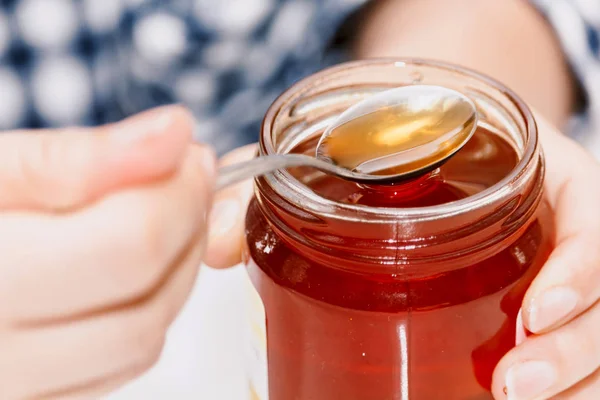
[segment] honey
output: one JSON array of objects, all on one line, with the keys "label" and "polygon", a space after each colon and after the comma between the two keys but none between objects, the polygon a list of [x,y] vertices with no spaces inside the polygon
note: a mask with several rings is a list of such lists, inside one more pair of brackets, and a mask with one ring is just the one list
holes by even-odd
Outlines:
[{"label": "honey", "polygon": [[[458,150],[467,140],[476,121],[476,116],[472,110],[472,105],[460,99],[439,97],[444,95],[433,92],[418,96],[423,108],[415,108],[415,104],[408,104],[404,102],[374,110],[363,115],[359,115],[333,128],[329,134],[324,137],[318,147],[318,156],[327,158],[330,162],[354,171],[378,175],[388,175],[403,174],[436,166]],[[434,100],[428,101],[428,97],[434,96]]]}]

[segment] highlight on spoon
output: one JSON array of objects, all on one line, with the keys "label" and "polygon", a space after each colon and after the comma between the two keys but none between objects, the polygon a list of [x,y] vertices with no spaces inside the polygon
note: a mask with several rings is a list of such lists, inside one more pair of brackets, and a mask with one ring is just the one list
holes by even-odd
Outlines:
[{"label": "highlight on spoon", "polygon": [[441,164],[459,150],[473,136],[477,123],[477,114],[475,105],[469,98],[457,91],[444,87],[428,85],[414,85],[387,90],[374,95],[358,103],[344,111],[333,124],[326,130],[317,146],[317,158],[361,174],[397,176],[411,175],[427,171]]}]

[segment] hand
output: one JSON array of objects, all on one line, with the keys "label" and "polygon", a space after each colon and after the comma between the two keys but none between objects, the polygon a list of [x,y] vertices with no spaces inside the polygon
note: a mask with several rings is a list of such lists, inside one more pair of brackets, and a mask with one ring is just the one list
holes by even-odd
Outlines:
[{"label": "hand", "polygon": [[166,107],[136,116],[121,123],[96,129],[70,129],[41,132],[8,132],[0,135],[0,380],[0,399],[40,398],[49,399],[95,398],[131,379],[152,365],[160,355],[167,329],[186,299],[195,279],[205,245],[206,216],[211,202],[215,159],[210,149],[191,145],[192,118],[180,107]]},{"label": "hand", "polygon": [[523,400],[561,399],[570,400],[588,400],[600,398],[600,255],[600,166],[590,155],[572,141],[561,134],[538,115],[537,120],[547,165],[546,180],[546,195],[554,210],[556,218],[556,248],[526,294],[522,310],[523,321],[526,328],[534,333],[504,357],[496,368],[494,375],[493,392],[496,399]]},{"label": "hand", "polygon": [[[242,248],[245,238],[245,215],[248,204],[253,194],[253,180],[248,180],[218,191],[215,196],[214,203],[209,221],[210,229],[210,235],[208,241],[208,248],[204,260],[206,264],[214,268],[223,268],[235,265],[241,261]],[[221,158],[219,165],[224,166],[250,160],[256,156],[256,145],[248,145],[231,151]]]}]

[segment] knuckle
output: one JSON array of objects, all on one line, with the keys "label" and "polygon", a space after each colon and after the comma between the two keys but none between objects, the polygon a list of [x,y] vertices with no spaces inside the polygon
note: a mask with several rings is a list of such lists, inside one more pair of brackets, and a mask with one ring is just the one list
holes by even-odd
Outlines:
[{"label": "knuckle", "polygon": [[559,361],[558,365],[566,366],[569,368],[574,368],[579,370],[586,369],[590,366],[591,358],[595,358],[598,353],[599,347],[598,339],[587,329],[578,328],[577,324],[574,326],[570,326],[566,329],[558,331],[554,337],[554,343]]},{"label": "knuckle", "polygon": [[164,276],[164,271],[167,265],[164,235],[156,217],[149,213],[142,213],[137,217],[133,217],[133,221],[129,221],[129,229],[121,231],[120,248],[126,254],[125,261],[126,265],[119,265],[116,273],[120,275],[128,294],[133,297],[143,296],[154,289]]},{"label": "knuckle", "polygon": [[171,321],[172,307],[168,300],[171,300],[160,295],[151,300],[152,301],[148,304],[148,308],[147,312],[149,316],[147,318],[150,322],[151,327],[155,332],[163,334],[167,331]]},{"label": "knuckle", "polygon": [[581,295],[591,302],[596,301],[600,288],[594,283],[600,281],[600,268],[598,268],[600,261],[600,247],[598,246],[597,239],[600,235],[596,234],[591,234],[587,235],[582,235],[579,241],[579,252],[580,262],[577,267],[572,267],[570,279],[573,281],[572,285],[582,291]]},{"label": "knuckle", "polygon": [[[140,260],[148,264],[158,267],[165,263],[169,257],[169,249],[167,237],[167,233],[173,234],[173,232],[169,232],[166,225],[160,216],[160,211],[156,212],[150,211],[142,224],[143,227],[139,238],[140,242],[139,245],[142,250]],[[161,273],[160,268],[153,268],[148,278],[153,282]]]},{"label": "knuckle", "polygon": [[34,135],[35,145],[22,146],[16,153],[16,161],[17,177],[25,184],[24,190],[31,195],[43,193],[43,201],[55,208],[66,208],[79,201],[86,187],[86,178],[78,171],[64,171],[66,168],[61,168],[68,160],[65,142],[51,133],[39,134]]},{"label": "knuckle", "polygon": [[551,264],[558,268],[557,272],[563,281],[563,284],[569,285],[582,291],[582,296],[587,296],[592,288],[589,286],[600,279],[600,268],[597,268],[600,258],[600,247],[597,242],[600,234],[593,231],[586,231],[571,235],[563,241],[561,246],[557,249],[555,254],[558,260],[576,260],[576,262],[564,262]]},{"label": "knuckle", "polygon": [[133,328],[135,333],[132,338],[133,342],[131,346],[136,349],[136,363],[144,367],[152,367],[160,357],[165,343],[166,329],[161,317],[157,317],[150,314],[144,317],[145,321]]},{"label": "knuckle", "polygon": [[35,146],[28,145],[19,147],[15,153],[16,171],[21,181],[26,183],[32,189],[39,188],[43,188],[48,185],[47,179],[44,175],[47,170],[41,166],[49,166],[53,158],[54,147],[51,140],[45,135],[42,134],[34,136],[36,141]]},{"label": "knuckle", "polygon": [[143,359],[147,361],[152,364],[159,358],[165,343],[165,337],[164,333],[158,334],[154,333],[146,336],[148,337],[144,344],[144,353]]},{"label": "knuckle", "polygon": [[149,348],[146,354],[146,357],[142,360],[141,367],[145,371],[153,367],[159,360],[162,354],[163,349],[164,347],[165,339],[163,336],[160,341],[155,345]]},{"label": "knuckle", "polygon": [[600,268],[589,268],[594,267],[600,262],[600,246],[598,246],[598,237],[600,237],[600,233],[594,233],[596,232],[584,236],[584,240],[582,242],[582,246],[581,253],[583,261],[583,265],[588,273],[594,274],[595,277],[600,277]]},{"label": "knuckle", "polygon": [[157,340],[155,344],[145,347],[142,352],[140,352],[132,362],[134,371],[136,375],[145,372],[154,366],[159,360],[161,356],[163,349],[165,341],[163,336],[162,340]]},{"label": "knuckle", "polygon": [[170,192],[151,193],[153,198],[146,201],[139,201],[139,197],[132,197],[131,201],[127,200],[122,217],[127,218],[127,222],[111,240],[121,252],[120,259],[120,265],[112,267],[120,270],[113,272],[124,279],[123,285],[129,297],[142,297],[151,293],[161,287],[174,265],[180,252],[184,250],[199,228],[199,219],[196,215],[203,215],[202,210],[198,210],[198,206],[188,192],[183,193],[176,191],[173,199],[166,200],[163,196],[169,196]]},{"label": "knuckle", "polygon": [[581,340],[574,340],[575,338],[568,331],[564,330],[563,332],[559,331],[554,337],[554,348],[556,352],[558,357],[561,361],[575,354],[581,354],[585,349],[586,345],[582,337]]}]

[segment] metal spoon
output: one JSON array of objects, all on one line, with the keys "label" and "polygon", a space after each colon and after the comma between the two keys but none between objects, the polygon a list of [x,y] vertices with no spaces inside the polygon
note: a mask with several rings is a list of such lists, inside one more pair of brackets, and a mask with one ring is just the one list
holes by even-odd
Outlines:
[{"label": "metal spoon", "polygon": [[299,154],[280,154],[264,156],[248,161],[221,168],[216,183],[217,190],[246,179],[289,167],[308,166],[356,182],[376,184],[391,183],[411,178],[437,168],[463,147],[474,134],[477,123],[477,114],[475,105],[468,97],[454,90],[438,86],[422,85],[413,85],[382,91],[350,107],[339,116],[333,124],[326,129],[317,146],[315,157]]}]

